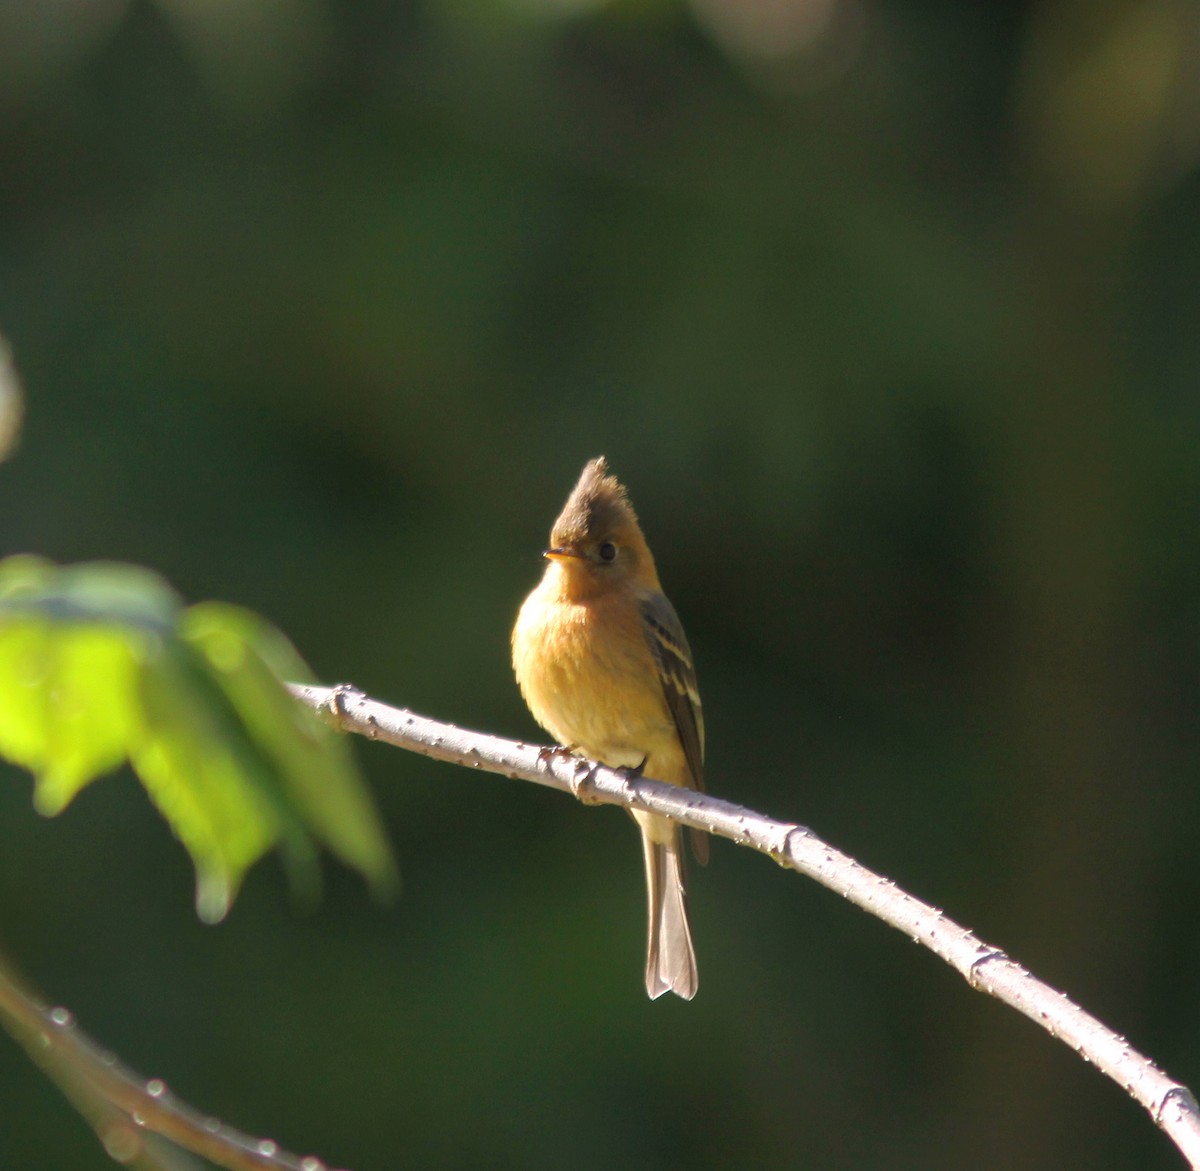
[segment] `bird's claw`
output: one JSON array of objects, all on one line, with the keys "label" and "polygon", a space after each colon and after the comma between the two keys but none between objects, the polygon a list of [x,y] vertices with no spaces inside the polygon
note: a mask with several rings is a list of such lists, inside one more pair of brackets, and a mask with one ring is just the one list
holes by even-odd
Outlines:
[{"label": "bird's claw", "polygon": [[562,745],[548,745],[540,748],[537,755],[537,763],[543,767],[548,766],[553,760],[570,758],[575,755],[574,751],[571,747]]},{"label": "bird's claw", "polygon": [[[598,804],[602,803],[596,795],[595,778],[601,765],[579,756],[577,748],[571,746],[555,745],[540,747],[537,758],[538,764],[543,767],[547,767],[555,760],[574,760],[573,774],[569,783],[570,792],[583,804]],[[645,763],[645,759],[637,767],[618,770],[630,780],[637,780]]]},{"label": "bird's claw", "polygon": [[583,804],[597,804],[601,803],[596,795],[595,780],[597,772],[601,766],[586,759],[580,759],[577,763],[570,784],[571,793]]},{"label": "bird's claw", "polygon": [[642,759],[641,762],[633,766],[625,766],[617,770],[627,783],[638,781],[644,776],[644,770],[648,761],[648,756]]}]

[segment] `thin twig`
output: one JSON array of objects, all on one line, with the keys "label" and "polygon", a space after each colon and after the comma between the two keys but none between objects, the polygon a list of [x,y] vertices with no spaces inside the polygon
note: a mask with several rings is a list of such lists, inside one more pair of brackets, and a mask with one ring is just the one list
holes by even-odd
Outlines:
[{"label": "thin twig", "polygon": [[781,865],[807,875],[924,945],[962,975],[972,987],[991,995],[1034,1021],[1121,1086],[1172,1140],[1194,1169],[1200,1171],[1200,1108],[1190,1090],[1158,1069],[1153,1062],[1059,991],[1048,986],[998,948],[985,943],[936,908],[922,902],[827,843],[802,825],[780,822],[724,800],[585,761],[562,752],[465,730],[373,701],[350,686],[292,686],[293,693],[337,727],[441,760],[551,787],[572,794],[587,803],[610,804],[660,814],[763,853]]},{"label": "thin twig", "polygon": [[175,1097],[161,1080],[140,1078],[80,1030],[66,1009],[44,1005],[0,959],[0,1024],[25,1048],[35,1062],[44,1069],[93,1126],[105,1150],[115,1161],[147,1170],[180,1167],[167,1151],[145,1141],[157,1134],[229,1171],[326,1171],[325,1163],[314,1157],[298,1157],[280,1149],[272,1140],[256,1139],[200,1113]]}]

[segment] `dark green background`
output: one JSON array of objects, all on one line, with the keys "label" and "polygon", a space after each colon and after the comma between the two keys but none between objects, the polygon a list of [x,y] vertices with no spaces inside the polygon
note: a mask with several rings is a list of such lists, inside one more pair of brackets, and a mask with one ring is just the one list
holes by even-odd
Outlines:
[{"label": "dark green background", "polygon": [[[815,830],[1009,950],[1191,1084],[1200,1084],[1200,744],[1196,723],[1200,637],[1200,217],[1197,5],[1179,0],[1039,4],[792,0],[793,14],[831,14],[807,45],[745,34],[751,0],[560,6],[550,0],[83,5],[10,0],[0,15],[0,318],[28,387],[26,433],[0,477],[0,551],[132,560],[161,570],[188,596],[253,606],[286,630],[320,676],[439,717],[518,738],[536,735],[511,678],[506,637],[553,518],[585,459],[603,452],[629,487],[696,655],[707,710],[710,790]],[[726,844],[691,882],[702,989],[695,1003],[644,999],[641,851],[628,819],[545,791],[358,743],[406,876],[402,901],[381,910],[332,862],[321,908],[299,915],[274,861],[257,867],[226,924],[206,929],[193,918],[189,861],[126,773],[96,784],[52,823],[32,812],[29,777],[7,769],[0,787],[0,945],[40,986],[136,1067],[237,1126],[357,1171],[388,1169],[1155,1169],[1183,1163],[1136,1105],[1062,1046],[965,985],[936,959],[818,887]],[[66,1171],[107,1165],[93,1138],[16,1047],[0,1036],[0,1168]]]}]

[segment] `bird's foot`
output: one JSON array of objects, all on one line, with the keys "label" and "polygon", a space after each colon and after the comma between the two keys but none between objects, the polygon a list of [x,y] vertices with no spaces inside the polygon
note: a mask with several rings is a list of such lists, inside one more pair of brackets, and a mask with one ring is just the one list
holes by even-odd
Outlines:
[{"label": "bird's foot", "polygon": [[643,778],[645,768],[649,758],[647,757],[642,758],[641,762],[634,766],[626,766],[617,770],[627,783],[634,782]]},{"label": "bird's foot", "polygon": [[601,804],[600,800],[596,794],[595,779],[601,765],[586,759],[579,759],[576,764],[573,776],[570,783],[571,792],[582,804]]},{"label": "bird's foot", "polygon": [[540,748],[537,755],[537,762],[540,766],[547,767],[554,759],[566,759],[575,756],[575,751],[571,746],[557,745],[548,745]]}]

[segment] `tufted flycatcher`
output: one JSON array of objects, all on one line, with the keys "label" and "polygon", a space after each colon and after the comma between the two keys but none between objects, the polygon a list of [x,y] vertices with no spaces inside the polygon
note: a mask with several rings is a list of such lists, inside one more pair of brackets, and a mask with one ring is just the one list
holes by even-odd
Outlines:
[{"label": "tufted flycatcher", "polygon": [[[674,608],[663,593],[653,559],[623,486],[608,472],[604,456],[589,461],[551,531],[545,575],[521,607],[512,635],[513,664],[519,687],[535,719],[563,746],[612,767],[636,767],[652,778],[695,789],[703,789],[704,720],[690,650]],[[668,818],[631,810],[642,834],[648,895],[649,923],[645,985],[652,1000],[668,990],[689,1001],[697,992],[698,978],[687,913],[679,826]],[[699,862],[707,861],[707,836],[693,833],[693,850]]]}]

